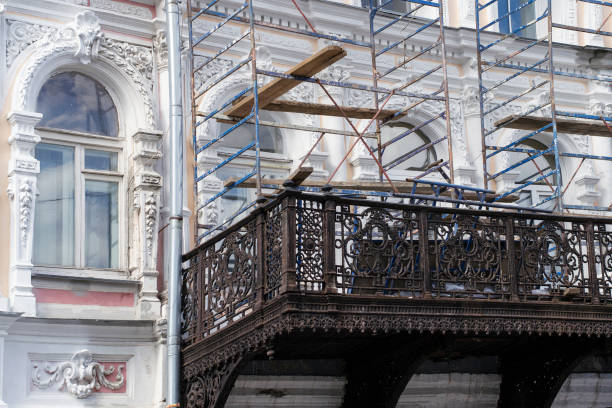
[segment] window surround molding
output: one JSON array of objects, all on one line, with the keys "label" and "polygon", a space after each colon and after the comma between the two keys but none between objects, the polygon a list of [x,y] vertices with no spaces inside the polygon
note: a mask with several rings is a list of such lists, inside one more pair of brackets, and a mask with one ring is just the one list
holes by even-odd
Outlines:
[{"label": "window surround molding", "polygon": [[[35,129],[43,114],[36,112],[37,96],[42,86],[51,75],[67,71],[76,71],[91,77],[107,89],[117,108],[119,115],[119,138],[91,135],[91,145],[108,146],[109,139],[123,144],[123,192],[126,203],[122,228],[131,232],[124,234],[123,247],[129,247],[129,258],[125,260],[122,271],[115,271],[117,282],[125,282],[126,278],[139,283],[137,317],[148,319],[159,318],[160,304],[157,294],[157,244],[162,177],[154,170],[161,155],[160,144],[163,132],[156,130],[150,82],[141,72],[149,62],[145,46],[115,47],[116,41],[105,39],[95,13],[88,10],[76,15],[75,20],[55,29],[32,44],[18,56],[14,66],[21,66],[19,71],[10,73],[14,79],[12,84],[11,109],[7,116],[11,131],[9,142],[10,147],[9,172],[10,223],[9,300],[11,310],[29,316],[36,316],[36,300],[32,290],[32,277],[35,268],[32,263],[33,228],[38,175],[41,167],[33,154],[43,135],[75,142],[81,136],[80,132],[62,130],[60,136],[50,134],[48,128]],[[67,278],[74,274],[61,268],[44,268],[43,275]],[[79,268],[79,276],[93,279],[98,277],[95,269]],[[142,66],[133,66],[137,60]],[[104,278],[113,277],[105,274]]]}]

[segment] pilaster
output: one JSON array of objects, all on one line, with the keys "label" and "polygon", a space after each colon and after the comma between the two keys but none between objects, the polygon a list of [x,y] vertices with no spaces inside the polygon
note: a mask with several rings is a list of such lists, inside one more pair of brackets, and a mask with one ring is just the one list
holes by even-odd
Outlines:
[{"label": "pilaster", "polygon": [[133,135],[134,145],[134,177],[132,219],[133,234],[131,246],[130,269],[133,276],[141,281],[138,303],[139,318],[160,318],[160,304],[157,288],[157,254],[160,196],[162,184],[162,178],[155,168],[157,161],[161,158],[160,143],[163,133],[159,131],[145,130],[140,129]]},{"label": "pilaster", "polygon": [[37,192],[37,176],[40,171],[39,161],[35,157],[35,147],[41,140],[35,131],[35,126],[42,118],[42,114],[33,112],[10,112],[7,117],[11,128],[11,134],[8,140],[10,147],[10,157],[8,165],[8,193],[10,200],[10,245],[9,278],[9,300],[12,311],[22,312],[27,316],[36,316],[36,302],[31,283],[32,261],[33,228],[35,209],[35,200]]}]

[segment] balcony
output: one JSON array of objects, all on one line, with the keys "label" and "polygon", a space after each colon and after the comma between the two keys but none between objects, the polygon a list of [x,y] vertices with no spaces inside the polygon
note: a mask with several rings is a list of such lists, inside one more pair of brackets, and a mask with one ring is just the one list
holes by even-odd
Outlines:
[{"label": "balcony", "polygon": [[[449,346],[448,338],[452,338],[454,354],[487,353],[501,355],[502,391],[500,406],[521,406],[518,398],[545,401],[555,389],[539,383],[532,391],[516,392],[517,387],[527,390],[529,382],[549,369],[552,383],[586,353],[605,346],[612,331],[612,220],[548,214],[417,206],[285,191],[266,205],[253,211],[248,217],[185,255],[182,294],[183,371],[185,407],[222,407],[240,368],[250,359],[281,358],[346,358],[348,363],[346,406],[394,406],[392,402],[381,403],[356,399],[362,393],[368,398],[393,399],[391,391],[372,391],[384,377],[396,388],[410,377],[408,368],[423,356]],[[352,354],[371,349],[375,343],[379,349],[356,360]],[[517,373],[516,362],[524,363]]]}]

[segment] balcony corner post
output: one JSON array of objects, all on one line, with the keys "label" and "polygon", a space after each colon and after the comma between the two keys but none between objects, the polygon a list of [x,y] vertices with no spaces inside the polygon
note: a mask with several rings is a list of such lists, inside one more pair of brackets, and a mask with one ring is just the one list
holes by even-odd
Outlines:
[{"label": "balcony corner post", "polygon": [[600,297],[599,284],[595,262],[596,257],[595,254],[595,240],[594,225],[593,221],[588,221],[586,225],[587,231],[587,253],[589,273],[589,289],[592,299],[592,304],[600,304]]},{"label": "balcony corner post", "polygon": [[419,233],[421,260],[421,265],[423,276],[423,298],[431,298],[432,285],[431,276],[431,272],[429,254],[429,245],[428,214],[423,210],[419,210],[419,223],[420,235]]},{"label": "balcony corner post", "polygon": [[323,232],[324,258],[324,276],[325,286],[324,290],[326,294],[333,293],[337,293],[336,286],[335,253],[335,225],[336,203],[332,196],[327,196],[324,205]]},{"label": "balcony corner post", "polygon": [[507,259],[507,272],[509,276],[510,292],[510,299],[513,301],[520,301],[519,292],[519,272],[515,262],[515,244],[514,221],[511,215],[505,218]]},{"label": "balcony corner post", "polygon": [[254,309],[259,310],[263,307],[266,275],[265,249],[266,237],[266,213],[261,209],[256,218],[256,228],[255,232],[256,236],[256,279],[255,305]]},{"label": "balcony corner post", "polygon": [[283,245],[282,258],[282,279],[280,292],[283,293],[297,290],[296,275],[296,197],[293,195],[289,195],[283,199],[282,206],[282,241]]}]

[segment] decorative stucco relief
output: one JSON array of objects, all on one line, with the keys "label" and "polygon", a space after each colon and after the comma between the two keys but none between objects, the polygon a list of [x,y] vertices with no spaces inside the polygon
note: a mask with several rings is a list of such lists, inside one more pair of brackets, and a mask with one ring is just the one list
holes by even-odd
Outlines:
[{"label": "decorative stucco relief", "polygon": [[[91,11],[87,10],[77,15],[74,21],[61,28],[51,28],[38,40],[31,44],[34,50],[31,60],[19,74],[17,105],[21,109],[26,109],[27,94],[37,71],[43,65],[52,57],[62,53],[71,52],[84,64],[88,64],[100,56],[110,61],[127,75],[132,80],[143,99],[145,106],[146,123],[151,128],[155,128],[153,102],[152,63],[152,52],[150,48],[131,44],[106,38],[101,31],[97,16]],[[14,59],[24,47],[18,41],[11,51]],[[28,29],[22,26],[18,29],[22,33],[32,30],[37,31],[36,27]]]},{"label": "decorative stucco relief", "polygon": [[6,61],[7,67],[10,67],[21,52],[25,50],[28,46],[41,39],[52,32],[57,31],[57,28],[49,26],[28,23],[16,20],[7,20],[7,24]]},{"label": "decorative stucco relief", "polygon": [[[32,362],[32,367],[31,386],[38,389],[49,389],[57,385],[59,390],[65,390],[75,397],[81,399],[86,398],[103,387],[113,390],[119,390],[126,384],[126,380],[123,370],[124,365],[104,365],[98,362],[94,361],[92,354],[87,350],[81,350],[73,355],[70,361],[60,362]],[[109,376],[116,372],[114,380],[109,379]]]},{"label": "decorative stucco relief", "polygon": [[155,54],[157,67],[159,68],[167,66],[168,62],[167,36],[165,31],[159,31],[153,40],[153,47]]},{"label": "decorative stucco relief", "polygon": [[146,244],[145,242],[146,251],[149,256],[153,256],[153,249],[155,236],[157,229],[158,211],[157,196],[154,194],[149,194],[145,202],[145,236]]},{"label": "decorative stucco relief", "polygon": [[146,7],[138,6],[118,1],[108,0],[90,0],[90,5],[91,7],[114,12],[122,14],[140,18],[149,19],[154,18],[150,9]]}]

